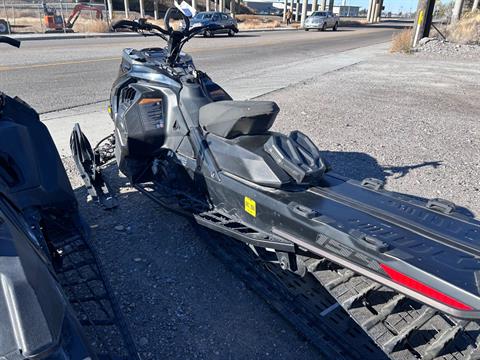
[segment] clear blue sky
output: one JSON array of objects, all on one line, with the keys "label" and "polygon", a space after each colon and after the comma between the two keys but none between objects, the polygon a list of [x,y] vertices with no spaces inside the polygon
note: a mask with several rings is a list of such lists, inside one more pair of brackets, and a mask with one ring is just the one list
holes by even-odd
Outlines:
[{"label": "clear blue sky", "polygon": [[[385,11],[389,11],[396,12],[400,11],[407,12],[411,10],[415,12],[418,0],[384,0]],[[347,5],[355,6],[359,6],[365,8],[367,8],[369,1],[367,0],[347,0]],[[341,0],[336,0],[335,3],[337,5],[343,2]]]}]

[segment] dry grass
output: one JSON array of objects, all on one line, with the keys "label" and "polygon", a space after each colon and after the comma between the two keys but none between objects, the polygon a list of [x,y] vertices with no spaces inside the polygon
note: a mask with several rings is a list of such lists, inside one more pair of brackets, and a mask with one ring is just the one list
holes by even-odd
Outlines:
[{"label": "dry grass", "polygon": [[[16,33],[41,33],[45,31],[45,28],[43,24],[43,18],[35,17],[17,17],[15,20],[15,25],[12,30]],[[104,33],[110,31],[106,22],[94,19],[80,17],[75,24],[73,28],[75,32],[94,33]]]},{"label": "dry grass", "polygon": [[238,24],[239,30],[258,29],[268,29],[277,28],[281,26],[281,21],[267,17],[261,17],[253,15],[239,15],[236,17]]},{"label": "dry grass", "polygon": [[43,31],[42,28],[42,24],[43,20],[38,17],[17,17],[14,23],[12,19],[10,19],[10,24],[13,25],[12,31],[17,32],[29,32],[40,33]]},{"label": "dry grass", "polygon": [[79,20],[74,26],[74,31],[76,32],[87,33],[104,33],[109,32],[109,28],[107,23],[105,21],[97,20],[85,20],[81,21]]},{"label": "dry grass", "polygon": [[412,30],[410,29],[406,29],[394,35],[393,34],[390,50],[390,52],[395,53],[399,52],[404,53],[411,53],[412,49],[411,48]]},{"label": "dry grass", "polygon": [[450,41],[458,43],[467,44],[480,44],[480,11],[476,11],[465,14],[462,19],[455,24],[451,25],[447,28],[447,37]]}]

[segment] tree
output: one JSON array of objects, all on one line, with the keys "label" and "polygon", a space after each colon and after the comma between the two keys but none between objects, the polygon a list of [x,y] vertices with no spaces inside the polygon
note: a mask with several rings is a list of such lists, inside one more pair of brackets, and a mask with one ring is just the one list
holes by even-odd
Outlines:
[{"label": "tree", "polygon": [[445,2],[439,1],[437,1],[435,6],[435,10],[434,10],[437,17],[442,18],[449,17],[451,16],[454,5],[454,1]]}]

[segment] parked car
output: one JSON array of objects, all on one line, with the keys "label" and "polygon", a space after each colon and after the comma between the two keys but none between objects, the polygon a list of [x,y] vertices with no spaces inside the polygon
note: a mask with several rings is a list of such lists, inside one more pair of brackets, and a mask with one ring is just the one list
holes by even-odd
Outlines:
[{"label": "parked car", "polygon": [[0,19],[0,34],[9,34],[10,32],[10,25],[8,21],[3,19]]},{"label": "parked car", "polygon": [[203,32],[203,36],[208,37],[212,37],[216,34],[228,34],[228,36],[233,36],[239,31],[238,28],[237,21],[229,15],[225,13],[219,12],[198,12],[190,21],[190,27],[203,26],[213,24],[218,26],[218,30],[214,30],[214,31],[207,29]]},{"label": "parked car", "polygon": [[312,13],[312,15],[307,18],[305,22],[304,27],[305,31],[309,31],[311,29],[316,29],[320,31],[324,31],[328,28],[332,28],[333,31],[337,31],[339,22],[339,17],[328,11],[317,11]]}]

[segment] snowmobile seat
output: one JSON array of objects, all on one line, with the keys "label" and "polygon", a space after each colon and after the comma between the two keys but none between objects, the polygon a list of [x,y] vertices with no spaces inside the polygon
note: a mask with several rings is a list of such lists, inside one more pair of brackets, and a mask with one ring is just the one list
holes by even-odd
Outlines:
[{"label": "snowmobile seat", "polygon": [[279,107],[275,102],[265,101],[220,101],[207,104],[201,107],[199,113],[199,123],[203,130],[226,139],[232,139],[241,135],[261,135],[267,133],[274,121],[279,111]]}]

